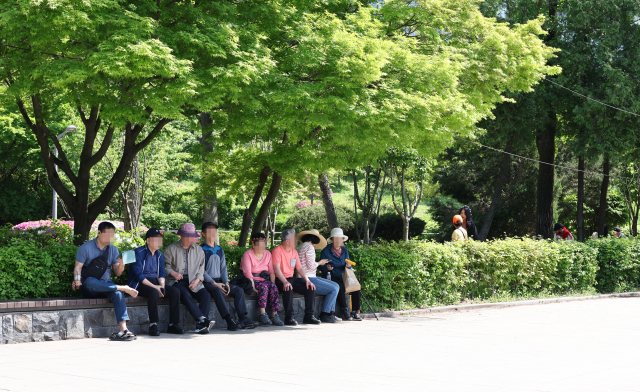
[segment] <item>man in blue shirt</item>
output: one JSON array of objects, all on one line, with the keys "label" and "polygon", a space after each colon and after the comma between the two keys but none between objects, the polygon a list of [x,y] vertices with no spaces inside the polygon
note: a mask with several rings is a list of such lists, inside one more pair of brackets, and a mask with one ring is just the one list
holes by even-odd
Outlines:
[{"label": "man in blue shirt", "polygon": [[[214,301],[221,316],[226,321],[228,330],[233,331],[246,328],[252,329],[260,325],[247,317],[247,310],[244,292],[241,288],[237,286],[229,285],[228,278],[228,273],[224,251],[215,242],[218,232],[218,225],[211,222],[205,222],[202,227],[202,231],[203,243],[202,248],[205,253],[204,287],[209,293]],[[228,295],[233,296],[236,313],[240,322],[237,324],[228,311],[225,299]]]},{"label": "man in blue shirt", "polygon": [[116,318],[120,328],[120,332],[112,334],[110,339],[124,341],[136,339],[135,335],[127,330],[126,323],[129,319],[126,306],[124,294],[128,294],[136,298],[138,291],[128,286],[120,286],[111,281],[111,271],[108,267],[105,273],[98,279],[91,277],[82,280],[82,269],[84,265],[89,266],[93,260],[101,256],[105,257],[116,275],[120,276],[124,270],[124,264],[122,259],[118,258],[119,252],[117,248],[111,244],[115,234],[115,226],[107,220],[99,224],[97,238],[88,241],[78,248],[74,270],[74,281],[72,285],[73,290],[79,289],[84,298],[107,298],[113,302]]},{"label": "man in blue shirt", "polygon": [[182,334],[186,332],[179,326],[179,314],[180,292],[175,286],[165,286],[165,280],[166,276],[164,254],[159,250],[163,244],[163,235],[158,228],[150,228],[145,235],[146,245],[140,247],[135,250],[136,261],[130,264],[128,275],[128,286],[138,290],[140,296],[147,298],[147,302],[149,318],[149,336],[160,336],[158,325],[159,319],[158,304],[159,298],[168,297],[170,304],[170,323],[167,332],[177,334]]}]

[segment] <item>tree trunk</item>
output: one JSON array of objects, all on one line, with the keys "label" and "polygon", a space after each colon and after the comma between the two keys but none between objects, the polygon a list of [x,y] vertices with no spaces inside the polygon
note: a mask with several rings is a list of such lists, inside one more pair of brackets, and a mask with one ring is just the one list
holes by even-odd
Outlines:
[{"label": "tree trunk", "polygon": [[[485,241],[488,236],[492,222],[498,209],[500,202],[502,191],[508,180],[508,174],[511,162],[511,155],[505,154],[503,157],[501,168],[498,176],[496,180],[496,185],[489,210],[484,220],[479,236],[479,241]],[[505,148],[505,151],[511,153],[513,142],[515,138],[515,133],[508,142]]]},{"label": "tree trunk", "polygon": [[272,183],[259,211],[254,222],[252,231],[257,233],[261,229],[265,222],[268,215],[269,215],[270,209],[277,197],[280,189],[282,178],[278,173],[274,171],[272,178]]},{"label": "tree trunk", "polygon": [[404,242],[408,242],[409,240],[409,232],[410,218],[406,216],[403,216],[403,240]]},{"label": "tree trunk", "polygon": [[547,123],[537,136],[536,144],[539,155],[539,159],[545,163],[539,163],[539,169],[537,187],[537,210],[536,233],[546,239],[552,237],[553,215],[554,183],[555,183],[555,168],[553,165],[555,161],[555,138],[557,122],[555,112],[548,113],[549,119]]},{"label": "tree trunk", "polygon": [[[203,200],[204,200],[203,207],[203,222],[212,222],[217,225],[218,224],[217,193],[215,187],[213,187],[210,193],[204,191]],[[209,153],[213,152],[214,145],[210,139],[212,135],[211,127],[213,124],[209,113],[204,113],[200,115],[199,119],[203,133],[200,143],[203,147],[203,153]],[[207,163],[206,154],[203,158],[203,164]],[[203,178],[206,174],[203,169]]]},{"label": "tree trunk", "polygon": [[584,242],[584,175],[585,165],[584,156],[580,155],[578,163],[578,181],[577,204],[577,231],[578,241]]},{"label": "tree trunk", "polygon": [[607,195],[609,184],[610,179],[609,175],[610,171],[610,160],[608,156],[605,156],[603,163],[603,177],[601,186],[600,203],[599,210],[598,227],[598,231],[599,235],[604,236],[607,234],[605,228],[606,223],[607,201]]},{"label": "tree trunk", "polygon": [[319,186],[321,190],[322,194],[322,198],[324,206],[328,224],[330,229],[340,227],[335,209],[332,198],[330,185],[326,172],[318,175]]},{"label": "tree trunk", "polygon": [[268,179],[268,177],[271,171],[270,167],[265,166],[259,176],[259,182],[257,186],[252,200],[249,206],[245,211],[243,217],[243,221],[241,231],[239,236],[238,245],[240,247],[245,247],[246,245],[252,220],[264,188]]},{"label": "tree trunk", "polygon": [[140,226],[141,210],[140,178],[139,169],[139,160],[137,154],[131,165],[131,167],[129,187],[126,192],[126,196],[124,214],[124,231],[130,231]]}]

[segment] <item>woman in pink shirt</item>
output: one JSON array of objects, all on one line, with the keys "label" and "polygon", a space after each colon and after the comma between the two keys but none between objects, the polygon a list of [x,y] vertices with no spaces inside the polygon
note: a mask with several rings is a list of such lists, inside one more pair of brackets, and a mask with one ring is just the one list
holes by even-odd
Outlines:
[{"label": "woman in pink shirt", "polygon": [[[258,294],[258,304],[260,311],[259,321],[261,325],[274,325],[281,326],[285,324],[279,317],[277,313],[279,310],[279,291],[275,284],[275,275],[272,262],[272,257],[270,252],[266,250],[266,237],[263,233],[251,234],[250,242],[253,248],[246,251],[243,255],[241,261],[241,269],[245,277],[252,281],[253,290]],[[267,305],[269,305],[271,317],[267,316],[266,309]]]}]

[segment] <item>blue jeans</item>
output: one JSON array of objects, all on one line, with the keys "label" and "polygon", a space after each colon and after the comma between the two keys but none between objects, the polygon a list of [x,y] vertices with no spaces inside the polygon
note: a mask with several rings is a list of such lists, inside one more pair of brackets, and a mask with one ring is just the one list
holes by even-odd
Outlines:
[{"label": "blue jeans", "polygon": [[117,285],[110,280],[108,281],[103,281],[90,277],[85,280],[80,288],[81,293],[84,298],[108,298],[114,304],[114,308],[117,321],[119,323],[123,321],[129,320],[126,306],[124,293],[120,291],[117,291]]},{"label": "blue jeans", "polygon": [[309,277],[310,281],[316,286],[315,294],[321,295],[325,295],[322,307],[322,312],[326,313],[330,313],[335,311],[336,300],[338,295],[339,289],[339,285],[336,283],[326,279],[318,277]]}]

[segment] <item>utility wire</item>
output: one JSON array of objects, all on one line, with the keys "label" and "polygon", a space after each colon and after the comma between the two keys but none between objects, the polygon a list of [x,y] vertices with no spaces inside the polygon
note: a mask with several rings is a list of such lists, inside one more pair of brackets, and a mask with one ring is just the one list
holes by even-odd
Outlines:
[{"label": "utility wire", "polygon": [[594,99],[563,86],[549,79],[543,79],[559,87],[569,91],[577,95],[595,102],[613,109],[627,113],[637,117],[640,117],[640,115],[620,108],[610,105],[600,101]]},{"label": "utility wire", "polygon": [[464,138],[454,136],[454,138],[471,143],[475,144],[481,147],[505,154],[506,154],[522,159],[532,161],[538,163],[556,167],[568,170],[589,174],[601,176],[615,177],[630,180],[634,180],[634,179],[622,176],[613,175],[611,174],[607,175],[603,173],[593,171],[585,170],[580,170],[576,168],[549,163],[512,153],[492,147]]}]

